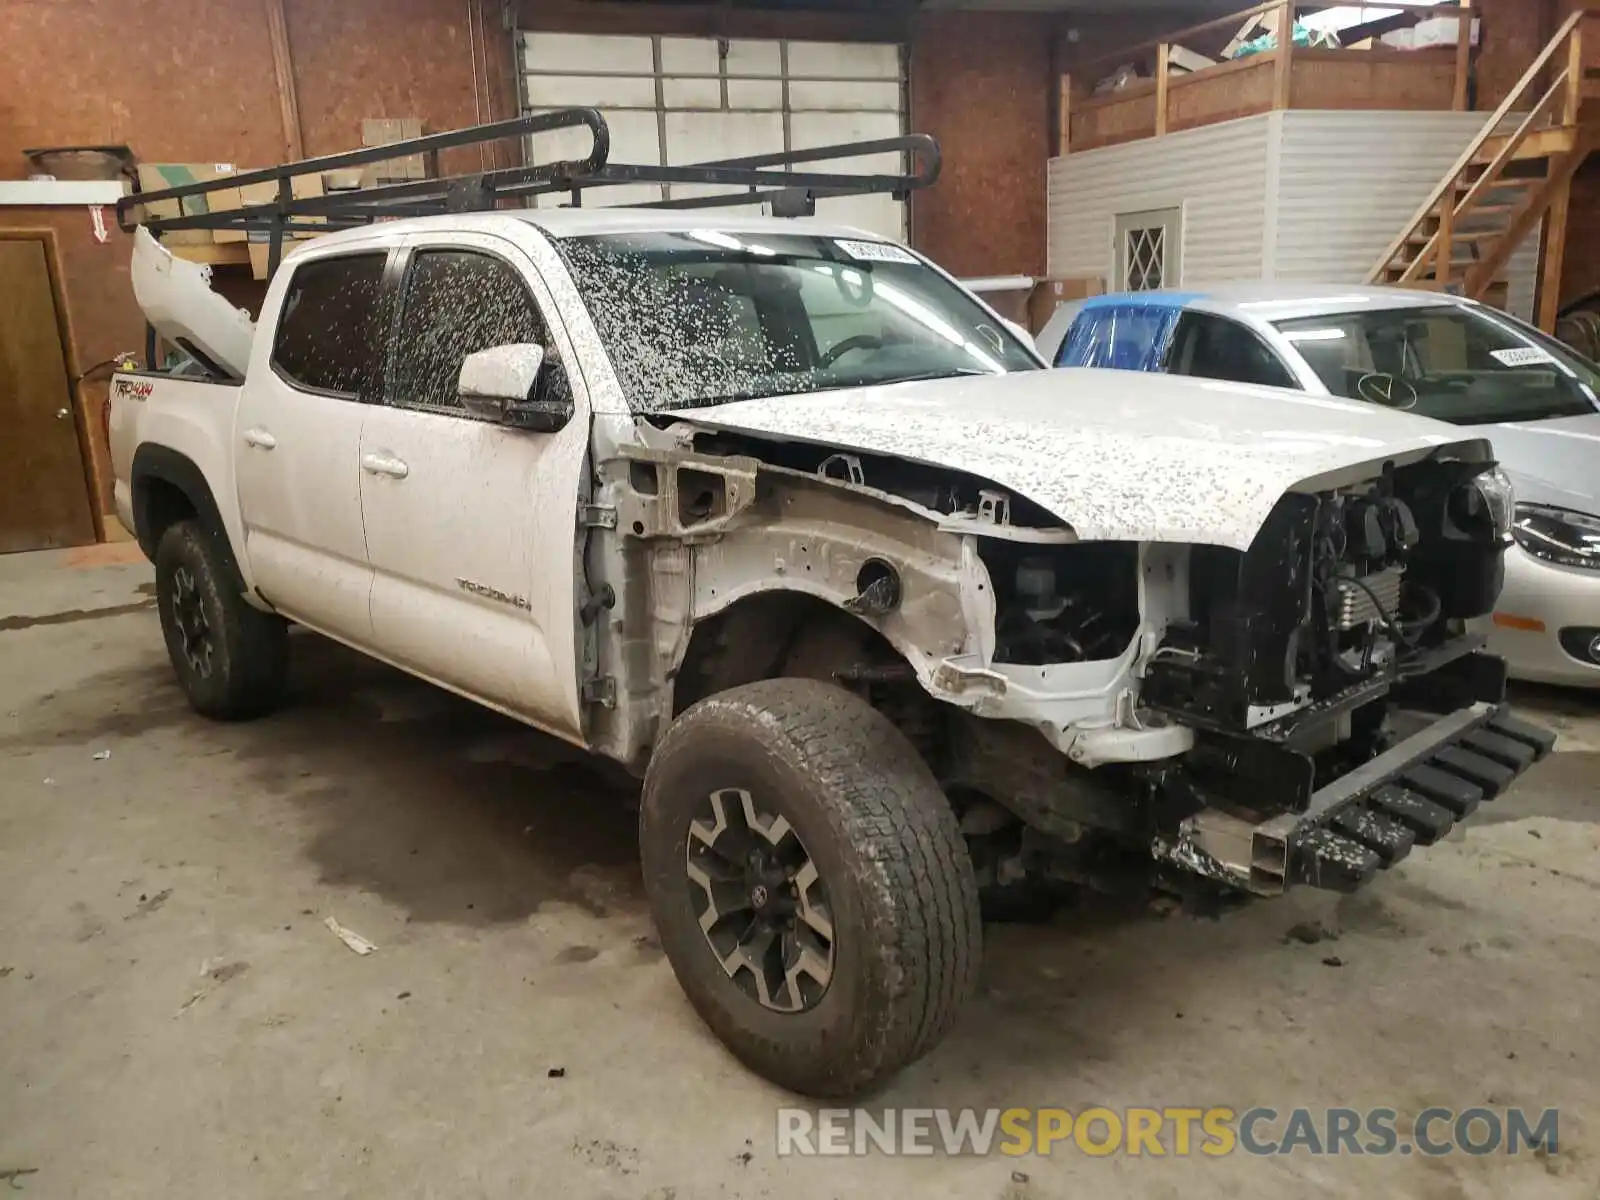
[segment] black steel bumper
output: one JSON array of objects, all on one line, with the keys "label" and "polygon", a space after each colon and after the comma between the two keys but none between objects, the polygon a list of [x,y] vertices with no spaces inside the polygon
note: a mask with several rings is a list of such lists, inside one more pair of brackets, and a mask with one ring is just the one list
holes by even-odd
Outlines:
[{"label": "black steel bumper", "polygon": [[[1262,825],[1259,846],[1265,871],[1282,869],[1285,885],[1301,884],[1342,891],[1354,891],[1377,873],[1403,859],[1415,844],[1431,845],[1485,802],[1494,800],[1522,773],[1553,749],[1556,735],[1512,716],[1505,706],[1479,705],[1431,724],[1356,771],[1314,794],[1307,812]],[[1283,833],[1281,848],[1273,835]]]},{"label": "black steel bumper", "polygon": [[1496,798],[1526,769],[1552,751],[1556,735],[1512,716],[1504,704],[1480,702],[1435,718],[1367,764],[1312,793],[1305,807],[1255,824],[1210,808],[1186,820],[1176,838],[1160,840],[1156,851],[1161,858],[1229,886],[1261,895],[1279,894],[1298,884],[1349,892],[1368,882],[1378,872],[1402,860],[1414,845],[1432,845],[1485,802]]}]

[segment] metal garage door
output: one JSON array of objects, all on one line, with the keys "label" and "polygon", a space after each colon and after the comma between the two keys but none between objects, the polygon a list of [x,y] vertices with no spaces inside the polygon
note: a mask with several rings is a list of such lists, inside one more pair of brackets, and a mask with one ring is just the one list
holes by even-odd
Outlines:
[{"label": "metal garage door", "polygon": [[[613,161],[674,165],[897,136],[905,132],[902,47],[886,44],[565,34],[525,31],[520,34],[524,110],[534,112],[569,106],[592,106],[601,109],[611,127]],[[907,233],[905,205],[886,195],[829,198],[819,202],[818,215],[902,239]],[[595,204],[615,205],[725,191],[704,185],[648,185],[609,188],[595,196]],[[531,162],[581,157],[588,147],[586,130],[532,138]],[[897,172],[904,168],[896,154],[847,161],[840,169]],[[566,197],[544,196],[540,204],[564,204]]]}]

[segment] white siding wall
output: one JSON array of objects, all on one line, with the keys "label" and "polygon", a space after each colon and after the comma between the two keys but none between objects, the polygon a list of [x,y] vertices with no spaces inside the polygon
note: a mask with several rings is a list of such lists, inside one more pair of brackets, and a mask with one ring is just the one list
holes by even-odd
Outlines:
[{"label": "white siding wall", "polygon": [[1181,207],[1184,217],[1180,274],[1175,284],[1186,287],[1262,277],[1270,117],[1262,115],[1153,139],[1055,158],[1049,165],[1049,273],[1056,275],[1100,275],[1113,280],[1114,224],[1117,214]]},{"label": "white siding wall", "polygon": [[[1138,142],[1054,158],[1049,167],[1048,261],[1050,274],[1114,276],[1114,220],[1119,213],[1182,207],[1184,218],[1180,287],[1253,279],[1358,283],[1482,126],[1484,114],[1288,110]],[[1537,236],[1530,236],[1507,267],[1511,311],[1526,318],[1531,314],[1537,269]]]},{"label": "white siding wall", "polygon": [[[1289,111],[1273,116],[1282,125],[1277,145],[1277,205],[1265,277],[1308,282],[1359,282],[1480,129],[1485,118],[1481,113],[1369,111]],[[1524,318],[1531,313],[1536,276],[1537,237],[1531,235],[1507,268],[1511,310]]]}]

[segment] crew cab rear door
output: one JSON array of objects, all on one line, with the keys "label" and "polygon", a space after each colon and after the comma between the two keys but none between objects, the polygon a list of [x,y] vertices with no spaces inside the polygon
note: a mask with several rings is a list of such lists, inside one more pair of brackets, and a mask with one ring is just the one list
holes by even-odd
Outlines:
[{"label": "crew cab rear door", "polygon": [[235,417],[232,449],[246,553],[256,589],[283,613],[328,634],[362,646],[370,640],[369,594],[371,577],[364,538],[358,460],[361,427],[375,394],[386,320],[381,308],[387,246],[293,259],[284,265],[269,294]]},{"label": "crew cab rear door", "polygon": [[396,311],[380,404],[370,407],[360,438],[360,485],[368,558],[373,574],[370,605],[375,651],[398,665],[507,711],[560,736],[581,741],[576,591],[577,505],[588,442],[589,406],[579,371],[570,372],[575,416],[560,432],[543,433],[496,424],[470,415],[459,402],[458,377],[465,356],[497,345],[536,342],[546,347],[546,382],[560,378],[572,348],[551,333],[556,314],[548,291],[525,252],[494,235],[443,232],[410,236],[390,268]]}]

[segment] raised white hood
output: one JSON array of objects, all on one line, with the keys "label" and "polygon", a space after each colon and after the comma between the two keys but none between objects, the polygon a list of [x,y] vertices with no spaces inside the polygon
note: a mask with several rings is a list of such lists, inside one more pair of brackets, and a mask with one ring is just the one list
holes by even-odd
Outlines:
[{"label": "raised white hood", "polygon": [[135,297],[148,322],[164,338],[175,345],[186,343],[242,379],[246,371],[255,327],[250,315],[211,289],[211,268],[173,257],[143,226],[136,230],[132,267],[132,280]]},{"label": "raised white hood", "polygon": [[1448,446],[1453,457],[1490,461],[1489,444],[1448,425],[1364,404],[1276,389],[1142,373],[1086,370],[1044,370],[733,402],[672,414],[697,426],[896,457],[979,475],[1034,501],[1068,524],[1084,540],[1158,541],[1215,544],[1246,550],[1280,496],[1362,478],[1374,464],[1413,462]]}]

